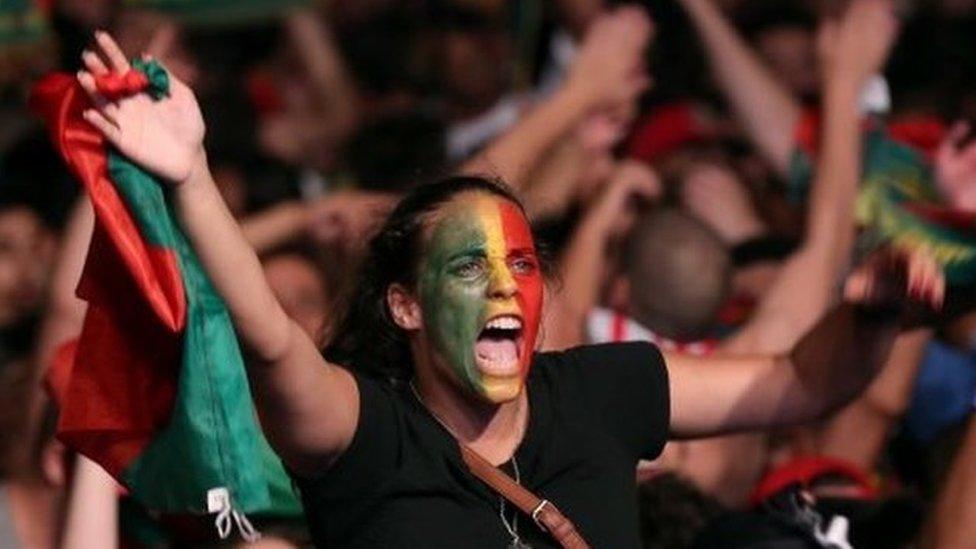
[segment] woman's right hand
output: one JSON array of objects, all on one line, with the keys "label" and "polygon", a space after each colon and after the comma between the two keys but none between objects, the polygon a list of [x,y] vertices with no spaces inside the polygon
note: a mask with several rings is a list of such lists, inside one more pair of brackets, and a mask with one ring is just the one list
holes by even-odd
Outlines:
[{"label": "woman's right hand", "polygon": [[205,127],[199,107],[191,89],[169,73],[170,88],[167,96],[154,100],[144,92],[110,101],[98,92],[96,78],[110,73],[125,74],[131,69],[129,62],[112,37],[104,32],[95,32],[98,53],[88,50],[81,55],[86,69],[78,72],[78,81],[92,100],[93,108],[84,111],[84,118],[95,127],[124,155],[149,171],[174,184],[182,184],[206,168],[203,141]]}]

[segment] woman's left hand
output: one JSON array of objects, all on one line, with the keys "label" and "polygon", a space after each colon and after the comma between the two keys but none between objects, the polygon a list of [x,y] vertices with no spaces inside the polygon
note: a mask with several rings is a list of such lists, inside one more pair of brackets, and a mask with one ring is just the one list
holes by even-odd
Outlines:
[{"label": "woman's left hand", "polygon": [[86,50],[82,57],[86,69],[78,72],[78,80],[91,99],[94,107],[84,112],[85,119],[94,126],[124,155],[151,172],[176,185],[186,182],[204,161],[203,142],[205,126],[198,104],[191,90],[169,73],[169,94],[155,101],[143,92],[111,101],[98,92],[96,79],[111,73],[123,75],[131,70],[130,63],[112,37],[104,32],[96,32],[99,53]]},{"label": "woman's left hand", "polygon": [[844,289],[844,296],[847,301],[866,305],[883,307],[907,305],[913,308],[922,308],[936,311],[941,309],[945,295],[945,278],[941,267],[927,250],[920,248],[909,250],[904,248],[886,247],[872,254],[847,278]]}]

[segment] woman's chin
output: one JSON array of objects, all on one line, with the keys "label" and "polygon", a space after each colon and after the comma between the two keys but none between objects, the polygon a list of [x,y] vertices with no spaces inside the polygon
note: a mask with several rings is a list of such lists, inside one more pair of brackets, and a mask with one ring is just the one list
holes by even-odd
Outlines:
[{"label": "woman's chin", "polygon": [[497,376],[483,375],[482,380],[482,392],[484,397],[491,402],[498,404],[503,404],[514,400],[520,395],[524,385],[524,381],[521,375],[499,377]]}]

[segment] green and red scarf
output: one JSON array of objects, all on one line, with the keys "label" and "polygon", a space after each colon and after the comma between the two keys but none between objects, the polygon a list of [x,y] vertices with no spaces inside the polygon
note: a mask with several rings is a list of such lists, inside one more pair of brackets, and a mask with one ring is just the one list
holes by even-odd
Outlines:
[{"label": "green and red scarf", "polygon": [[[942,265],[948,283],[956,285],[976,282],[976,214],[955,210],[946,205],[936,186],[933,172],[927,152],[937,147],[944,133],[944,126],[933,121],[917,121],[910,124],[884,124],[871,119],[866,125],[863,137],[863,174],[856,206],[857,221],[864,230],[860,238],[861,248],[868,249],[887,244],[913,249],[924,248]],[[806,193],[813,175],[819,136],[819,115],[812,112],[805,115],[796,133],[797,146],[791,164],[790,191],[798,201]]]},{"label": "green and red scarf", "polygon": [[[177,222],[166,186],[112,149],[97,130],[81,117],[91,103],[73,76],[54,73],[37,84],[31,98],[31,109],[44,119],[53,142],[93,202],[96,224],[78,293],[89,305],[75,356],[54,376],[60,376],[58,438],[70,447],[98,462],[128,489],[133,497],[151,510],[166,513],[218,513],[218,525],[225,535],[242,512],[294,516],[302,511],[287,474],[263,436],[254,409],[240,351],[225,304],[214,289]],[[99,89],[114,96],[146,92],[157,98],[168,93],[168,74],[156,64],[137,62],[129,74],[98,79]]]}]

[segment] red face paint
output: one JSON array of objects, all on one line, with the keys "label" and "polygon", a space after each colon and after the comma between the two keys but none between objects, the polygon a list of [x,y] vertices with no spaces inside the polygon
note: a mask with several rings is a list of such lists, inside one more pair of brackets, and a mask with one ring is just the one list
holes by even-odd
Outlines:
[{"label": "red face paint", "polygon": [[498,200],[507,255],[510,263],[518,259],[530,260],[535,266],[528,273],[512,272],[519,289],[516,298],[523,316],[523,329],[521,353],[523,372],[528,373],[540,326],[544,284],[533,237],[525,215],[518,206],[506,200]]}]

